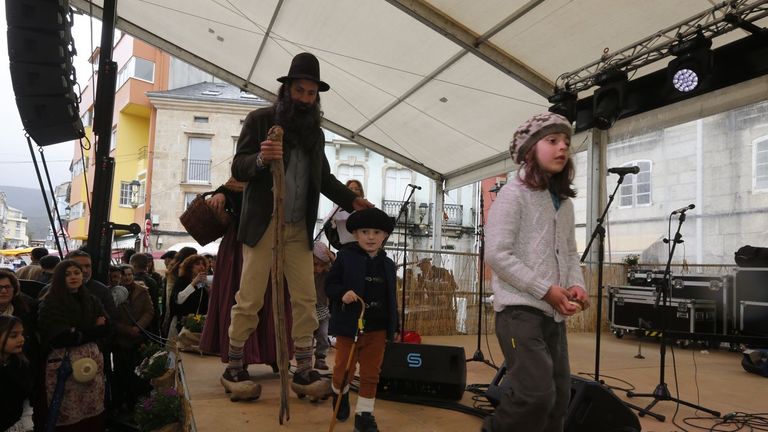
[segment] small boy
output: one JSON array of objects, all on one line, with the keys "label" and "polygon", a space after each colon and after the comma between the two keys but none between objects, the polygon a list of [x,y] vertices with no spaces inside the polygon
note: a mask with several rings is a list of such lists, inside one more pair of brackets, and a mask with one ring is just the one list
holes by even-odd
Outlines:
[{"label": "small boy", "polygon": [[[394,228],[393,220],[382,209],[370,208],[350,214],[346,222],[347,230],[352,233],[357,243],[340,250],[326,280],[326,292],[330,301],[331,316],[329,333],[336,336],[336,352],[332,383],[334,407],[341,393],[341,403],[336,419],[343,421],[349,417],[350,410],[348,390],[348,383],[358,363],[360,380],[354,429],[360,432],[378,432],[373,412],[377,386],[386,343],[394,338],[398,325],[395,282],[396,278],[395,265],[382,249],[382,245]],[[354,338],[357,332],[357,324],[362,305],[358,300],[362,300],[365,304],[364,327],[355,344]],[[350,352],[354,350],[348,375],[346,368]]]},{"label": "small boy", "polygon": [[325,292],[326,277],[335,257],[334,253],[323,243],[318,241],[313,245],[313,251],[314,280],[317,298],[316,303],[316,310],[318,322],[318,328],[314,331],[315,345],[315,361],[314,368],[320,370],[328,370],[329,368],[326,362],[327,352],[330,346],[328,338],[328,331],[330,315],[329,314],[328,299]]}]

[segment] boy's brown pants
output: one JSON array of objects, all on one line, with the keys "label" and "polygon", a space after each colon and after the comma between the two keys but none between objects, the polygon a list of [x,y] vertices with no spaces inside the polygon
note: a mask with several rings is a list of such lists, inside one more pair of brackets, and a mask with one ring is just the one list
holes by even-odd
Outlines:
[{"label": "boy's brown pants", "polygon": [[336,336],[336,349],[335,364],[333,370],[333,387],[342,391],[349,383],[353,377],[357,364],[359,363],[359,374],[360,382],[358,396],[366,398],[375,398],[386,344],[386,330],[379,330],[365,333],[359,337],[355,349],[350,366],[350,371],[347,375],[346,382],[341,382],[344,380],[346,367],[354,339],[350,337]]}]

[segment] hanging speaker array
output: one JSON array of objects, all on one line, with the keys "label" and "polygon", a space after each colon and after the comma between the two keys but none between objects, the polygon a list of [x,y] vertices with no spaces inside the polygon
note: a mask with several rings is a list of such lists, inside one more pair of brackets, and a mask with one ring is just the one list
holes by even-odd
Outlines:
[{"label": "hanging speaker array", "polygon": [[39,145],[44,146],[77,139],[85,136],[84,128],[79,114],[79,95],[74,91],[76,76],[72,61],[75,51],[71,32],[73,17],[68,0],[6,0],[6,15],[8,27],[8,47],[11,76],[16,100],[23,126],[32,139]]}]

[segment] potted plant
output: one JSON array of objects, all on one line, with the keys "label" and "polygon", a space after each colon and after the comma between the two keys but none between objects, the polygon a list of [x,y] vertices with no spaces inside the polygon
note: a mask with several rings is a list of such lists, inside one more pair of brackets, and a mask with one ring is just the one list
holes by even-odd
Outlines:
[{"label": "potted plant", "polygon": [[631,268],[636,268],[639,263],[640,256],[637,254],[628,254],[623,258],[623,262],[628,266]]},{"label": "potted plant", "polygon": [[155,389],[160,389],[175,386],[175,369],[169,366],[169,353],[161,349],[143,360],[140,365],[136,368],[135,373],[142,378],[149,381]]},{"label": "potted plant", "polygon": [[190,314],[184,318],[182,330],[178,333],[178,348],[181,350],[199,350],[199,346],[201,335],[205,322],[206,316],[199,314]]},{"label": "potted plant", "polygon": [[137,425],[141,431],[146,432],[152,431],[161,432],[176,432],[181,430],[180,420],[182,412],[181,405],[181,398],[175,388],[167,388],[165,389],[152,391],[149,396],[139,401],[137,404],[135,412],[135,418]]}]

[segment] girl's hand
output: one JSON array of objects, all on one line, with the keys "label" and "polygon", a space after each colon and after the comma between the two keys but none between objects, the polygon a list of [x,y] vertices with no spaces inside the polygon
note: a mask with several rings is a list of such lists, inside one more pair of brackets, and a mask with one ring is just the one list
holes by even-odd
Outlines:
[{"label": "girl's hand", "polygon": [[96,320],[96,326],[102,326],[106,324],[106,318],[103,316],[99,316]]},{"label": "girl's hand", "polygon": [[346,292],[342,298],[342,302],[345,304],[349,304],[359,300],[359,299],[358,295],[352,290],[350,290]]},{"label": "girl's hand", "polygon": [[581,311],[578,307],[568,302],[570,301],[571,295],[567,290],[558,285],[552,285],[547,293],[542,299],[552,306],[556,311],[565,316],[569,316]]},{"label": "girl's hand", "polygon": [[581,286],[573,285],[567,289],[570,296],[570,299],[576,301],[581,304],[582,307],[585,311],[590,305],[589,298],[585,290]]},{"label": "girl's hand", "polygon": [[205,272],[201,272],[196,276],[193,282],[193,285],[196,286],[201,283],[206,283],[207,285],[207,275]]}]

